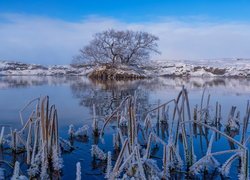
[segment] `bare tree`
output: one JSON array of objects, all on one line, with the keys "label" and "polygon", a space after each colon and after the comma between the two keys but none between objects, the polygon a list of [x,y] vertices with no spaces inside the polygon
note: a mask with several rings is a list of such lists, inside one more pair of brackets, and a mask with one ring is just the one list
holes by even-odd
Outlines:
[{"label": "bare tree", "polygon": [[99,64],[109,63],[114,65],[119,63],[128,65],[135,64],[139,62],[149,60],[151,52],[158,53],[160,52],[157,50],[158,46],[156,42],[159,38],[153,35],[146,32],[142,32],[138,31],[138,32],[128,30],[124,31],[116,31],[112,29],[110,30],[104,31],[100,33],[95,34],[93,40],[86,46],[80,50],[80,54],[74,61],[80,64],[84,62],[93,62]]}]

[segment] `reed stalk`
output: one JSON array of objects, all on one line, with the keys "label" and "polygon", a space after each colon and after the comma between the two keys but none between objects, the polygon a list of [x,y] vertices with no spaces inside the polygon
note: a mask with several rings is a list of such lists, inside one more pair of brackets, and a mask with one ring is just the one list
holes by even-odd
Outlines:
[{"label": "reed stalk", "polygon": [[4,125],[1,129],[0,140],[0,146],[3,145],[3,141],[4,139],[3,138],[5,129]]}]

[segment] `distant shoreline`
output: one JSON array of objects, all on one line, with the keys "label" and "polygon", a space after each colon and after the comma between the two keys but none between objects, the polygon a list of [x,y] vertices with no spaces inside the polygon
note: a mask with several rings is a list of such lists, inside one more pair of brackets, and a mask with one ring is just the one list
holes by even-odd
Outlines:
[{"label": "distant shoreline", "polygon": [[135,79],[139,78],[164,77],[215,77],[238,78],[250,78],[250,60],[237,60],[233,60],[199,61],[172,61],[156,61],[148,63],[144,63],[147,65],[129,66],[120,65],[112,69],[105,66],[97,66],[87,65],[79,67],[73,67],[69,65],[62,65],[46,66],[34,64],[29,64],[18,62],[0,61],[0,76],[89,76],[94,73],[98,74],[100,71],[106,75],[107,73],[111,74],[111,80],[113,77],[113,73],[122,80],[127,77],[129,79],[135,77]]}]

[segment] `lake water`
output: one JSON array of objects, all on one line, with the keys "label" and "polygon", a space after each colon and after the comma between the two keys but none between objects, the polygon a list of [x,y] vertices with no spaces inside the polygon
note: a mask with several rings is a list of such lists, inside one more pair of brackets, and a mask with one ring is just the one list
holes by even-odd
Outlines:
[{"label": "lake water", "polygon": [[[155,107],[160,103],[164,103],[171,99],[176,98],[183,85],[187,88],[192,111],[196,104],[200,104],[202,92],[204,87],[207,89],[206,94],[211,94],[209,110],[212,116],[215,112],[215,104],[217,100],[222,105],[222,132],[224,129],[231,106],[237,106],[237,110],[241,111],[241,124],[246,108],[247,100],[250,100],[250,79],[227,79],[223,78],[217,79],[211,79],[192,78],[188,79],[176,78],[161,78],[144,80],[121,82],[98,82],[92,81],[84,77],[53,77],[13,76],[8,77],[2,76],[0,79],[0,126],[10,126],[14,128],[21,128],[21,124],[19,116],[19,110],[23,108],[28,101],[38,97],[48,95],[50,98],[50,104],[55,104],[58,111],[59,127],[59,133],[62,138],[68,139],[68,128],[70,124],[74,125],[76,129],[86,124],[91,126],[92,120],[92,107],[94,102],[96,108],[97,116],[101,119],[107,116],[118,106],[121,99],[136,92],[141,107],[141,111],[149,110]],[[91,158],[90,149],[94,141],[90,134],[90,138],[86,141],[73,141],[76,148],[73,152],[63,154],[64,165],[62,179],[75,179],[76,162],[80,161],[82,168],[82,177],[90,179],[104,179],[102,163],[96,162]],[[112,150],[112,133],[115,127],[113,126],[108,126],[105,136],[105,145],[98,141],[100,147],[106,151]],[[225,150],[232,148],[226,139],[222,138],[214,142],[213,151]],[[195,152],[198,159],[206,152],[206,145],[197,138],[194,143],[195,147]],[[14,161],[11,155],[0,152],[0,160],[3,159],[10,161]],[[230,174],[233,179],[237,177],[237,163]],[[223,156],[218,158],[222,162],[231,156]],[[240,139],[240,135],[236,135],[234,139]],[[25,164],[22,164],[22,168],[25,173]],[[24,113],[24,117],[28,118],[28,113]],[[163,152],[158,151],[158,157]],[[161,167],[161,163],[159,159],[159,167]],[[20,155],[19,160],[23,156]],[[248,136],[250,134],[248,129]]]}]

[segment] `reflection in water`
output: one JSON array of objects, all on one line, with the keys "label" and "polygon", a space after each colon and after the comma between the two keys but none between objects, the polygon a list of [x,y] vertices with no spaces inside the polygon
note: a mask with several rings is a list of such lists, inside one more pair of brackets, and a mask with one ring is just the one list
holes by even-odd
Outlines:
[{"label": "reflection in water", "polygon": [[[244,98],[239,97],[240,103],[245,105],[245,97],[249,95],[250,79],[245,79],[203,78],[160,78],[130,81],[121,81],[117,82],[113,81],[102,82],[98,81],[92,81],[84,77],[70,76],[66,77],[30,76],[2,76],[0,79],[0,89],[19,89],[20,92],[33,86],[49,86],[51,91],[55,91],[54,87],[60,87],[56,90],[66,88],[70,97],[65,97],[66,101],[70,99],[75,99],[78,104],[80,111],[84,108],[87,108],[90,112],[89,116],[92,116],[92,108],[94,103],[96,107],[96,114],[102,119],[111,113],[127,95],[132,95],[136,94],[139,105],[139,112],[145,112],[153,107],[157,106],[159,102],[153,100],[161,98],[161,103],[175,97],[183,85],[191,92],[191,101],[198,104],[200,100],[200,95],[197,90],[201,91],[205,86],[211,89],[218,89],[223,93],[234,94],[234,99],[230,103],[230,105],[234,105],[236,99],[235,95],[244,95]],[[72,168],[75,164],[75,160],[84,159],[84,168],[88,169],[83,174],[85,178],[92,178],[88,174],[100,176],[96,178],[100,180],[103,174],[105,165],[102,164],[94,159],[90,158],[90,154],[85,152],[89,152],[90,146],[93,142],[96,144],[100,142],[99,138],[95,139],[91,138],[77,139],[73,142],[75,146],[81,147],[75,151],[75,154],[69,155],[65,155],[65,168],[71,167],[72,173],[66,172],[63,178],[68,179],[74,176],[74,169]],[[205,155],[209,141],[209,136],[208,129],[197,125],[194,129],[194,135],[197,142],[196,146],[197,154],[200,157]],[[161,122],[157,132],[166,142],[169,135],[168,129],[171,124]],[[56,99],[55,104],[63,105],[60,107],[67,106],[61,102],[61,96],[57,97],[51,97]],[[162,149],[156,146],[153,149],[152,155],[159,153]],[[224,113],[228,114],[229,107],[224,107],[229,101],[225,101],[223,107]],[[62,126],[61,131],[63,136],[67,136],[67,129]],[[215,138],[216,142],[221,142],[221,138],[220,134],[215,134]],[[69,102],[69,110],[64,113],[76,112]],[[108,148],[112,147],[112,142],[108,142],[102,148]],[[237,139],[238,134],[231,131],[227,134],[233,136]],[[217,128],[224,132],[225,126],[218,124]],[[71,123],[76,124],[70,120],[68,118],[65,124],[70,125]],[[231,142],[229,142],[229,146],[232,150],[235,148]],[[176,179],[184,177],[175,173]],[[220,144],[216,144],[214,147],[220,150]],[[5,110],[5,107],[1,107],[1,112]],[[215,111],[211,107],[211,114]],[[157,117],[157,112],[154,116],[155,120]],[[91,167],[90,167],[92,162],[93,173]],[[82,121],[76,125],[82,124]],[[228,145],[227,142],[222,145]],[[4,119],[1,115],[0,119]],[[191,108],[194,108],[194,103]],[[109,139],[113,138],[108,136]]]},{"label": "reflection in water", "polygon": [[0,89],[17,88],[25,88],[33,86],[52,85],[58,85],[67,84],[74,81],[80,81],[81,79],[81,78],[73,76],[0,76]]},{"label": "reflection in water", "polygon": [[83,82],[76,82],[72,83],[70,87],[71,87],[73,95],[77,98],[80,99],[80,105],[87,107],[89,107],[91,111],[94,103],[96,107],[96,112],[97,116],[106,116],[110,114],[120,103],[126,96],[136,94],[137,98],[137,100],[140,104],[142,109],[147,109],[147,107],[149,103],[147,90],[143,88],[139,85],[143,83],[139,81],[137,82],[132,81],[128,82],[119,82],[115,83],[111,81],[107,82],[108,83],[98,82],[85,82],[81,81]]},{"label": "reflection in water", "polygon": [[[24,88],[28,89],[30,87],[48,86],[53,87],[69,86],[74,98],[78,99],[80,106],[88,108],[92,113],[92,106],[95,102],[97,110],[97,115],[100,117],[106,116],[116,108],[121,100],[128,95],[132,95],[136,94],[141,107],[140,108],[141,111],[145,111],[151,107],[156,107],[158,98],[162,102],[175,97],[183,85],[190,91],[200,91],[205,87],[212,91],[214,89],[217,91],[212,92],[212,96],[217,94],[219,89],[220,94],[237,95],[244,95],[249,94],[250,79],[237,79],[215,78],[156,78],[131,81],[93,81],[81,76],[57,76],[59,77],[51,76],[0,76],[0,89],[11,89]],[[152,98],[156,100],[152,102]]]},{"label": "reflection in water", "polygon": [[186,79],[178,78],[159,78],[142,80],[126,81],[93,81],[86,79],[82,78],[78,78],[70,82],[70,85],[73,95],[80,100],[80,105],[88,107],[92,110],[92,106],[95,102],[97,109],[97,116],[105,116],[111,113],[120,103],[127,95],[133,95],[136,93],[138,101],[141,106],[141,110],[145,111],[152,106],[152,101],[150,105],[148,97],[150,92],[152,93],[156,90],[169,91],[180,90],[183,85],[190,90],[202,89],[206,87],[210,89],[214,88],[221,88],[224,93],[236,93],[237,95],[242,94],[249,93],[250,79],[219,79],[213,78],[209,79],[195,78]]},{"label": "reflection in water", "polygon": [[227,88],[227,91],[233,92],[244,93],[249,92],[250,79],[245,79],[215,78],[180,78],[157,78],[140,80],[128,81],[97,81],[89,80],[88,78],[79,76],[0,76],[0,89],[15,88],[23,88],[31,86],[50,85],[72,84],[72,89],[77,89],[76,85],[82,88],[89,87],[97,88],[104,90],[121,90],[136,89],[141,88],[150,90],[155,89],[161,88],[170,89],[180,89],[183,85],[189,90],[201,88],[205,87],[211,88],[216,87]]}]

